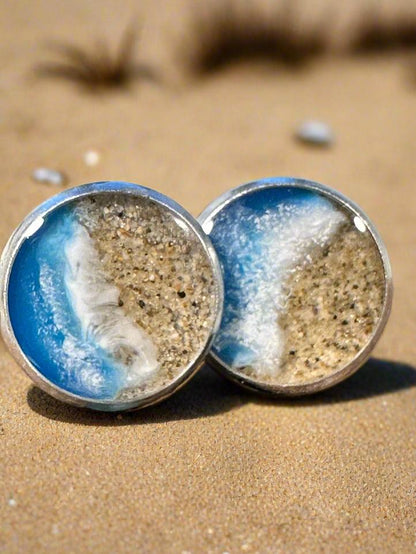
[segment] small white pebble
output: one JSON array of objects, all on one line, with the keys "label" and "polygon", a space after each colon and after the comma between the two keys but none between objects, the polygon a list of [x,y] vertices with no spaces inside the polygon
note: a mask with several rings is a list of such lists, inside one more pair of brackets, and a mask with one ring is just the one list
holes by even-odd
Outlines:
[{"label": "small white pebble", "polygon": [[17,502],[14,498],[10,498],[8,501],[9,506],[11,507],[15,507],[17,506]]},{"label": "small white pebble", "polygon": [[330,146],[334,141],[334,135],[332,129],[326,123],[315,120],[308,120],[301,123],[296,132],[296,138],[301,141],[307,143],[322,146]]},{"label": "small white pebble", "polygon": [[42,167],[35,169],[32,173],[32,179],[37,182],[45,184],[59,185],[62,186],[67,182],[67,178],[65,174],[57,170]]},{"label": "small white pebble", "polygon": [[100,159],[100,155],[97,151],[93,150],[88,150],[84,155],[84,161],[87,166],[95,166],[99,163]]}]

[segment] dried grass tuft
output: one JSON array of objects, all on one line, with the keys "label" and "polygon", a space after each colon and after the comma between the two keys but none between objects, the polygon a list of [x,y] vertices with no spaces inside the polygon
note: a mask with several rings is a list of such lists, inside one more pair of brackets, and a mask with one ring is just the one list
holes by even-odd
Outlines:
[{"label": "dried grass tuft", "polygon": [[73,44],[62,42],[49,43],[49,50],[60,58],[56,61],[46,62],[37,66],[36,71],[38,76],[67,79],[91,91],[98,91],[107,89],[126,88],[135,80],[158,80],[156,74],[150,66],[135,61],[135,53],[137,42],[137,31],[131,26],[123,34],[115,53],[111,54],[108,44],[103,40],[98,40],[91,50]]},{"label": "dried grass tuft", "polygon": [[212,73],[232,64],[253,60],[270,62],[292,69],[301,68],[313,59],[325,52],[327,48],[327,23],[309,31],[301,29],[298,23],[298,9],[293,0],[284,3],[283,7],[271,17],[252,8],[247,11],[237,8],[233,2],[225,0],[219,4],[194,13],[189,45],[187,49],[190,69],[195,74],[204,75]]},{"label": "dried grass tuft", "polygon": [[416,18],[402,16],[398,18],[389,20],[384,20],[376,13],[366,15],[365,22],[359,26],[352,43],[352,51],[357,54],[371,54],[411,50],[416,49]]}]

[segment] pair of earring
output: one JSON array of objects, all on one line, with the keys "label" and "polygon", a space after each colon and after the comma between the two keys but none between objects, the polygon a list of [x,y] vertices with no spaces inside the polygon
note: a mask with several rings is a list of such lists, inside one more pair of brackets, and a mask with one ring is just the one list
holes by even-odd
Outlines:
[{"label": "pair of earring", "polygon": [[191,378],[205,360],[234,382],[259,392],[275,395],[301,395],[323,390],[348,377],[366,361],[386,324],[392,301],[392,274],[386,249],[374,226],[360,208],[337,192],[318,183],[290,177],[259,180],[228,191],[210,204],[197,220],[174,201],[151,189],[123,182],[99,182],[73,188],[56,195],[31,212],[12,234],[0,260],[2,336],[16,360],[39,387],[58,399],[79,406],[108,411],[136,409],[158,402],[175,392]]}]

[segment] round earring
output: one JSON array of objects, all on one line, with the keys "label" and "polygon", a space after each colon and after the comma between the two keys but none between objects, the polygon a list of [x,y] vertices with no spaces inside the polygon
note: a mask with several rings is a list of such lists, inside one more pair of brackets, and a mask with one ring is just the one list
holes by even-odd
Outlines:
[{"label": "round earring", "polygon": [[366,361],[380,336],[389,316],[392,299],[392,274],[386,249],[374,226],[360,208],[336,191],[315,182],[290,177],[265,179],[240,186],[224,194],[209,205],[199,218],[200,223],[213,242],[222,266],[225,290],[223,318],[209,355],[212,365],[228,378],[250,389],[275,395],[302,395],[323,390],[347,378]]},{"label": "round earring", "polygon": [[220,322],[223,298],[221,271],[212,245],[194,218],[172,200],[150,189],[124,182],[102,182],[85,185],[65,191],[48,200],[28,215],[11,236],[1,258],[1,326],[4,339],[14,357],[38,386],[60,400],[79,406],[108,411],[134,409],[158,402],[173,393],[194,374],[203,361]]}]

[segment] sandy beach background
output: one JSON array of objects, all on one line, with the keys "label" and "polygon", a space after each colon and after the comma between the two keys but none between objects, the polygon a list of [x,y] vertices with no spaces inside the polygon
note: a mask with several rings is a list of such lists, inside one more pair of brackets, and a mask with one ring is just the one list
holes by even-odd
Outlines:
[{"label": "sandy beach background", "polygon": [[[335,2],[306,3],[301,13],[306,26],[330,12],[333,53],[315,61],[302,72],[242,64],[199,79],[186,75],[180,44],[185,44],[194,2],[186,1],[55,1],[3,0],[1,4],[0,143],[0,241],[2,247],[13,229],[32,208],[62,188],[33,182],[31,175],[36,166],[59,168],[69,176],[68,186],[99,180],[126,180],[150,186],[174,198],[196,216],[218,194],[241,183],[271,175],[294,175],[320,181],[351,197],[369,214],[386,242],[394,271],[395,295],[390,322],[371,359],[355,376],[329,391],[307,399],[269,401],[244,392],[205,368],[180,392],[159,406],[126,415],[92,413],[62,405],[33,386],[0,344],[0,553],[81,552],[209,553],[416,552],[416,305],[415,298],[416,226],[416,86],[410,75],[411,57],[400,54],[359,57],[340,53],[357,21],[365,12],[366,2],[348,2],[348,9]],[[124,29],[133,20],[144,22],[137,56],[161,73],[161,83],[138,81],[129,88],[96,95],[82,90],[67,80],[37,78],[32,68],[46,59],[44,43],[51,38],[88,46],[99,36],[116,46]],[[309,117],[324,120],[332,126],[337,140],[330,149],[307,148],[292,138],[298,124]],[[381,2],[384,14],[416,13],[412,2]],[[86,166],[83,154],[92,148],[101,155],[98,165]]]}]

